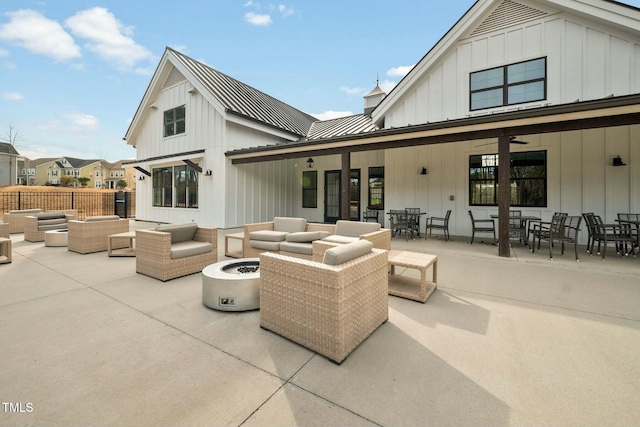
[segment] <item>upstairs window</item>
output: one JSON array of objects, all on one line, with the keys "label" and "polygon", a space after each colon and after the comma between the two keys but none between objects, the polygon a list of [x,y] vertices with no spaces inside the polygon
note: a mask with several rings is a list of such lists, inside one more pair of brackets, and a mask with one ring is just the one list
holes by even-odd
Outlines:
[{"label": "upstairs window", "polygon": [[185,133],[185,105],[183,105],[164,112],[164,137],[167,137],[179,134]]},{"label": "upstairs window", "polygon": [[504,66],[476,72],[470,74],[470,111],[536,101],[546,99],[546,58],[537,59]]}]

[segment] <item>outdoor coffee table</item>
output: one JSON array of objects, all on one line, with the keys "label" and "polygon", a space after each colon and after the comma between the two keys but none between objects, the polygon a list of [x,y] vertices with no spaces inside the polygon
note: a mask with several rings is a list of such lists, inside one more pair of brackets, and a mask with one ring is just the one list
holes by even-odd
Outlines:
[{"label": "outdoor coffee table", "polygon": [[68,229],[61,229],[59,230],[53,230],[45,231],[44,235],[45,239],[45,247],[63,247],[68,246]]},{"label": "outdoor coffee table", "polygon": [[0,237],[0,264],[8,263],[12,263],[12,241],[8,238]]},{"label": "outdoor coffee table", "polygon": [[[423,253],[419,253],[407,251],[391,250],[388,254],[388,260],[391,270],[389,278],[389,295],[405,298],[425,303],[429,297],[437,287],[437,256]],[[420,270],[420,279],[397,275],[395,273],[395,267],[402,267]],[[427,280],[427,270],[432,266],[432,281]]]},{"label": "outdoor coffee table", "polygon": [[243,258],[245,259],[221,261],[206,267],[202,270],[202,300],[204,305],[210,308],[223,311],[242,311],[259,309],[260,303],[260,287],[259,258]]},{"label": "outdoor coffee table", "polygon": [[[135,250],[133,242],[135,238],[135,231],[126,232],[110,235],[108,237],[108,257],[135,257]],[[117,240],[128,239],[128,246],[124,248],[114,248],[114,244],[113,240]]]}]

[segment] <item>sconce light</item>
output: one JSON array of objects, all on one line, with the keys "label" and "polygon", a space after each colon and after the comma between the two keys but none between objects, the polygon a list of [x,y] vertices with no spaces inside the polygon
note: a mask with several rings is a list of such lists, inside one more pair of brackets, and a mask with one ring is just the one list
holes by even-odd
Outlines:
[{"label": "sconce light", "polygon": [[188,93],[192,95],[195,95],[197,92],[196,88],[192,87],[189,91],[188,89]]},{"label": "sconce light", "polygon": [[156,109],[158,108],[156,104],[151,104],[150,107],[152,109]]},{"label": "sconce light", "polygon": [[306,162],[308,168],[313,168],[314,166],[314,162],[312,158],[308,158]]},{"label": "sconce light", "polygon": [[206,176],[212,176],[212,171],[209,169],[207,169],[204,174]]},{"label": "sconce light", "polygon": [[613,166],[624,166],[627,164],[623,163],[623,162],[620,156],[618,154],[618,156],[613,158]]},{"label": "sconce light", "polygon": [[422,167],[420,174],[421,175],[427,175],[428,172],[426,167]]},{"label": "sconce light", "polygon": [[143,181],[145,180],[145,176],[144,175],[140,175],[138,179],[139,181]]}]

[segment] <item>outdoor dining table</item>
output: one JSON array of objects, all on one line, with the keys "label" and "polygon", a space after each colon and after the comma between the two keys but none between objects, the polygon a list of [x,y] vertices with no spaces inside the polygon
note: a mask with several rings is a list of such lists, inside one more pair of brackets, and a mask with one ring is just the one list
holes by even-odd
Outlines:
[{"label": "outdoor dining table", "polygon": [[[528,229],[530,222],[542,221],[541,220],[541,218],[537,216],[529,215],[522,215],[520,216],[515,217],[511,217],[508,219],[512,219],[516,218],[518,219],[522,222],[520,223],[524,222],[523,226],[525,230],[529,230]],[[497,214],[492,214],[489,216],[493,219],[499,219],[499,215]],[[525,241],[524,242],[525,246],[528,246],[528,234],[527,236],[523,236],[525,237]],[[498,243],[500,242],[496,242],[496,246]]]},{"label": "outdoor dining table", "polygon": [[392,223],[392,216],[396,214],[404,212],[408,215],[412,215],[416,216],[416,228],[415,228],[411,230],[412,235],[412,237],[415,230],[417,237],[420,237],[420,217],[424,215],[428,212],[408,212],[408,210],[404,209],[398,209],[396,210],[390,210],[390,211],[386,213],[389,217],[389,222]]}]

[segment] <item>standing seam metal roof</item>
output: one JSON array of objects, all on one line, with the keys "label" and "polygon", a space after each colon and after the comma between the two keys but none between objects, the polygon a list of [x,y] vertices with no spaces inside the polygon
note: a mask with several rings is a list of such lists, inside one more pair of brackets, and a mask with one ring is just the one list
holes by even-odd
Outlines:
[{"label": "standing seam metal roof", "polygon": [[307,135],[312,125],[317,119],[278,100],[260,91],[180,53],[167,47],[168,51],[202,83],[209,91],[227,110],[284,130],[302,137]]}]

